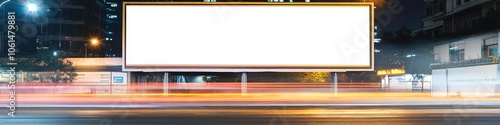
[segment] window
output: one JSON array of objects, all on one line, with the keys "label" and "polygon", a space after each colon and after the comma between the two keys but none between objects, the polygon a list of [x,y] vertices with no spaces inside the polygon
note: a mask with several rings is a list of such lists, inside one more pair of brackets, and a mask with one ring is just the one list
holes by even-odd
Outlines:
[{"label": "window", "polygon": [[483,42],[482,52],[483,58],[496,57],[498,56],[498,37],[492,37],[494,38],[485,39]]},{"label": "window", "polygon": [[461,5],[462,1],[460,0],[456,0],[456,5],[458,5],[456,6]]},{"label": "window", "polygon": [[446,1],[444,0],[434,0],[430,2],[426,2],[425,5],[425,15],[426,17],[431,16],[440,12],[443,12],[445,9],[446,5]]},{"label": "window", "polygon": [[117,3],[111,2],[107,2],[105,3],[110,5],[110,7],[117,7],[119,5]]},{"label": "window", "polygon": [[426,7],[425,14],[427,16],[431,16],[432,14],[432,8],[430,7]]},{"label": "window", "polygon": [[439,12],[444,11],[445,11],[446,5],[446,1],[444,0],[440,0],[439,4],[438,2],[439,6]]},{"label": "window", "polygon": [[481,9],[477,9],[477,10],[466,11],[468,12],[463,14],[457,15],[455,16],[454,21],[455,25],[454,23],[455,31],[458,32],[465,31],[469,28],[474,27],[474,26],[479,24],[479,20],[482,15],[482,11]]},{"label": "window", "polygon": [[85,16],[81,16],[85,14],[84,10],[82,9],[66,9],[66,8],[62,10],[62,16],[63,16],[65,20],[80,21],[82,21],[84,17]]},{"label": "window", "polygon": [[108,18],[112,19],[117,18],[117,15],[109,15]]},{"label": "window", "polygon": [[438,4],[439,6],[439,1],[442,1],[440,0],[434,0],[432,4],[432,10],[434,15],[435,13],[439,12],[439,9],[440,11]]},{"label": "window", "polygon": [[464,51],[464,49],[460,50],[450,51],[450,57],[451,59],[449,60],[454,62],[457,61],[463,61],[465,56]]},{"label": "window", "polygon": [[461,42],[463,43],[456,43],[450,44],[450,61],[454,62],[455,61],[461,61],[465,59],[465,43]]}]

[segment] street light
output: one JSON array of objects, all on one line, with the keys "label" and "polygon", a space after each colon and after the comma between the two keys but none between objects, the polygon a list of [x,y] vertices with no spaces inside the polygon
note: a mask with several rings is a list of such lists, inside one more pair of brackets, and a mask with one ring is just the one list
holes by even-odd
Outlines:
[{"label": "street light", "polygon": [[32,3],[29,3],[27,7],[28,7],[28,11],[32,12],[37,11],[37,5]]},{"label": "street light", "polygon": [[[95,46],[95,45],[99,44],[99,40],[101,39],[94,38],[90,40],[90,44]],[[88,42],[86,42],[85,45],[85,58],[87,58],[88,54],[88,44],[87,46]]]},{"label": "street light", "polygon": [[[44,12],[37,13],[39,12],[35,12],[39,9],[42,9],[43,7],[38,8],[40,7],[35,3],[31,2],[30,2],[25,5],[25,6],[28,12],[29,10],[30,14],[31,18],[32,16],[32,22],[37,21],[35,20],[39,20],[34,18],[37,16],[41,19],[44,19],[42,18],[43,14],[42,13]],[[38,43],[40,44],[40,49],[43,49],[43,40],[41,38],[45,38],[46,41],[46,36],[44,37],[37,37],[37,42]],[[45,23],[41,22],[39,23],[40,25],[40,35],[43,35],[43,26],[41,26]],[[39,39],[41,40],[39,41],[38,41]],[[60,42],[59,43],[60,45]]]},{"label": "street light", "polygon": [[92,44],[94,45],[98,43],[98,40],[96,39],[92,39],[91,41],[91,45]]}]

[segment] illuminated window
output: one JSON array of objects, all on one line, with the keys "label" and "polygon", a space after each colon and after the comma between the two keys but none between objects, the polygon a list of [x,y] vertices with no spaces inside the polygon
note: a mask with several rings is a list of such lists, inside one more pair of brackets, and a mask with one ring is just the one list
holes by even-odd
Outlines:
[{"label": "illuminated window", "polygon": [[453,43],[455,44],[450,44],[450,61],[461,61],[465,59],[465,43]]},{"label": "illuminated window", "polygon": [[494,38],[485,39],[482,44],[483,44],[482,48],[482,52],[483,58],[493,57],[497,57],[498,55],[498,37],[494,37]]},{"label": "illuminated window", "polygon": [[112,15],[108,16],[108,18],[112,19],[117,18],[117,15]]}]

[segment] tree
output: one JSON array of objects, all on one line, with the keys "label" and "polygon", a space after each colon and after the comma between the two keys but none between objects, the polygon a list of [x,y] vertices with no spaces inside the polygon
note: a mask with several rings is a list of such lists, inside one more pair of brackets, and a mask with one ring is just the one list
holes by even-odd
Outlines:
[{"label": "tree", "polygon": [[411,37],[412,30],[406,27],[400,27],[398,30],[393,33],[394,32],[390,32],[386,31],[382,33],[382,37],[381,38],[383,42],[388,44],[395,45],[400,45],[406,44],[411,42],[412,36]]},{"label": "tree", "polygon": [[403,44],[411,42],[412,37],[411,36],[412,30],[406,27],[402,27],[397,31],[396,30],[395,34],[394,38],[395,42]]},{"label": "tree", "polygon": [[409,32],[407,28],[400,28],[394,36],[392,32],[384,32],[382,35],[382,42],[378,44],[377,43],[377,48],[383,51],[376,53],[375,54],[375,69],[378,70],[392,69],[397,68],[401,68],[404,66],[404,62],[406,57],[404,52],[407,48],[404,44],[408,37],[406,32]]},{"label": "tree", "polygon": [[414,80],[416,81],[420,81],[422,88],[421,90],[423,91],[424,82],[424,78],[432,74],[432,71],[430,67],[430,64],[434,62],[434,56],[429,49],[430,48],[426,42],[427,40],[418,40],[418,38],[413,38],[413,43],[412,48],[409,48],[413,51],[409,52],[412,56],[407,58],[405,65],[406,72],[407,74],[411,74]]},{"label": "tree", "polygon": [[394,33],[388,32],[384,32],[382,39],[385,43],[381,43],[382,52],[376,54],[375,60],[376,70],[387,69],[400,68],[404,67],[406,74],[411,74],[416,81],[420,81],[423,88],[423,79],[427,76],[431,74],[430,64],[434,61],[432,51],[432,47],[429,46],[430,40],[420,35],[415,36],[411,36],[412,30],[406,27],[402,27]]},{"label": "tree", "polygon": [[[289,82],[310,83],[323,83],[330,82],[330,73],[328,72],[264,72],[262,73],[248,73],[248,82]],[[237,82],[240,80],[238,76],[226,74],[214,74],[212,75],[207,75],[203,76],[203,80],[207,82]]]},{"label": "tree", "polygon": [[330,81],[329,78],[330,73],[328,72],[279,72],[277,73],[255,73],[251,75],[249,75],[249,80],[255,82],[291,82],[310,83],[325,83]]},{"label": "tree", "polygon": [[328,72],[300,72],[302,73],[297,73],[298,77],[296,77],[296,80],[300,82],[307,83],[324,83],[332,81],[328,79],[330,78],[330,73]]},{"label": "tree", "polygon": [[[36,53],[29,55],[24,58],[20,59],[18,63],[20,68],[24,71],[28,71],[26,78],[26,82],[34,82],[34,81],[58,83],[63,82],[63,83],[72,82],[77,75],[75,72],[75,68],[72,66],[72,62],[68,60],[64,61],[65,55],[64,51],[59,53],[47,50],[38,50]],[[46,72],[37,74],[32,72]]]}]

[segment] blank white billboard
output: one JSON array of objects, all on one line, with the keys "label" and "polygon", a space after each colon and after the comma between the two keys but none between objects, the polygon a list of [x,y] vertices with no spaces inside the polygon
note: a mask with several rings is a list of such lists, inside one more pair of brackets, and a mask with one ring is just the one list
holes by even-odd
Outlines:
[{"label": "blank white billboard", "polygon": [[175,3],[169,2],[161,3],[133,2],[124,2],[123,19],[124,71],[196,71],[227,72],[260,72],[264,71],[285,72],[334,71],[373,71],[373,3],[367,3]]}]

